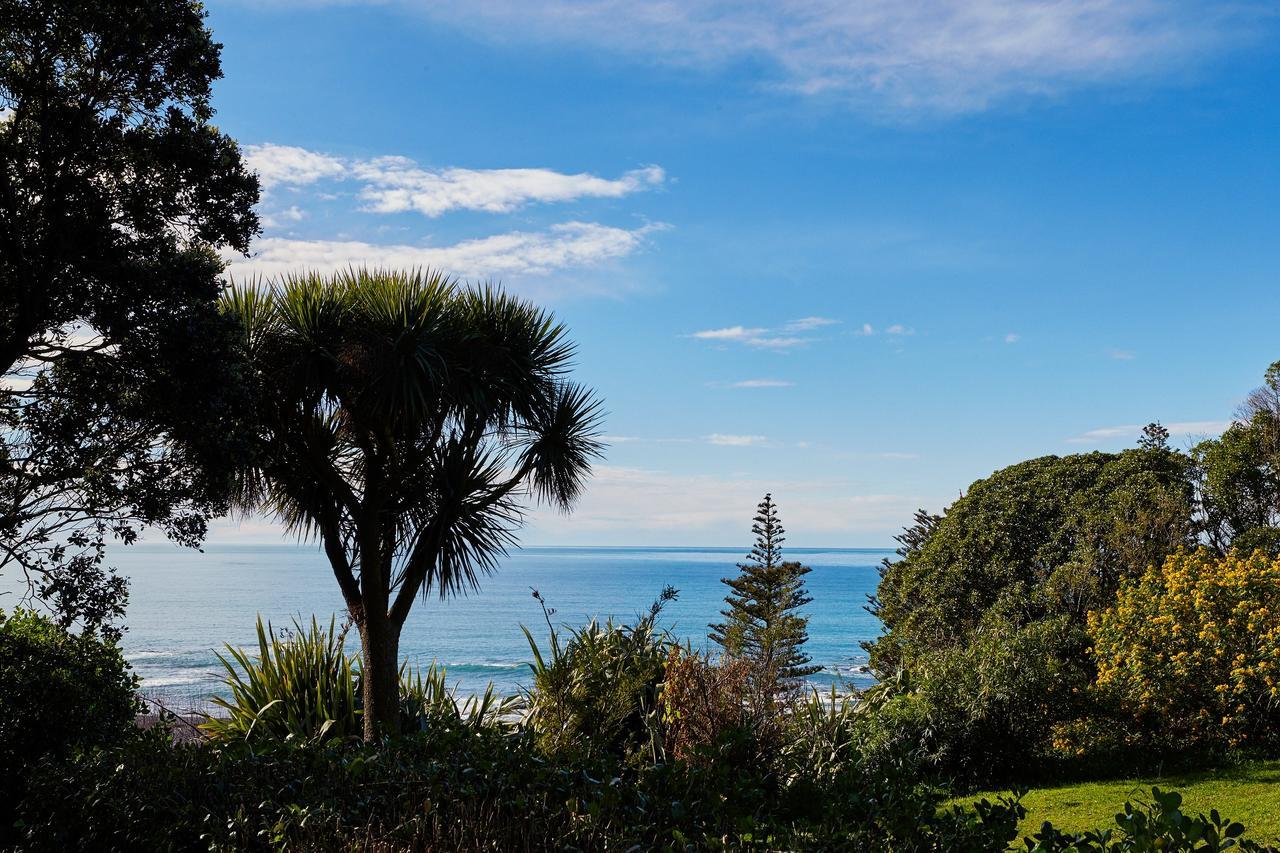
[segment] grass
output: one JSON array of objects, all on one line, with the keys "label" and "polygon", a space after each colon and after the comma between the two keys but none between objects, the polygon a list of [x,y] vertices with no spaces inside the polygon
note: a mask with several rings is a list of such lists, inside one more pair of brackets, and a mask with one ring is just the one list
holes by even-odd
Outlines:
[{"label": "grass", "polygon": [[[1239,821],[1246,826],[1246,837],[1258,842],[1275,843],[1280,837],[1280,761],[1265,761],[1224,768],[1157,776],[1075,783],[1029,790],[1021,802],[1029,812],[1019,828],[1023,836],[1033,835],[1046,819],[1065,831],[1115,827],[1114,818],[1125,801],[1148,801],[1152,786],[1181,792],[1184,797],[1183,812],[1189,814],[1206,813],[1215,808],[1225,817]],[[994,800],[995,793],[984,793],[958,799],[965,802],[985,797]]]}]

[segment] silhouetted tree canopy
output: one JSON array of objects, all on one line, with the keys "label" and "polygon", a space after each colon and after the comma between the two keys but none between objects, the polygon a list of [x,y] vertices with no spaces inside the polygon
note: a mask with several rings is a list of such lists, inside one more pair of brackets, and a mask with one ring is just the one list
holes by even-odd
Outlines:
[{"label": "silhouetted tree canopy", "polygon": [[143,525],[156,524],[185,545],[200,541],[208,518],[224,508],[217,472],[236,440],[236,376],[230,324],[217,312],[223,251],[245,252],[256,229],[257,180],[246,170],[235,142],[211,124],[210,84],[220,76],[220,46],[211,39],[201,4],[187,0],[0,0],[0,368],[5,376],[0,398],[0,570],[24,572],[31,590],[54,607],[65,623],[104,624],[120,611],[125,584],[103,565],[105,544],[113,538],[131,542]]}]

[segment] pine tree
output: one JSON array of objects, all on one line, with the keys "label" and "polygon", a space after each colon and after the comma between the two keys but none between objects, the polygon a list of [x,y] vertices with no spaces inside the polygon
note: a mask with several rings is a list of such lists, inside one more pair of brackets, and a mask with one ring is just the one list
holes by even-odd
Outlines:
[{"label": "pine tree", "polygon": [[783,529],[771,496],[767,494],[759,504],[752,528],[757,540],[745,563],[738,564],[740,576],[722,581],[732,589],[725,599],[728,608],[720,612],[726,621],[711,625],[710,639],[722,647],[727,657],[750,660],[765,674],[782,686],[821,671],[801,649],[807,638],[807,618],[797,611],[812,600],[805,592],[803,579],[812,569],[797,562],[784,562],[782,558]]}]

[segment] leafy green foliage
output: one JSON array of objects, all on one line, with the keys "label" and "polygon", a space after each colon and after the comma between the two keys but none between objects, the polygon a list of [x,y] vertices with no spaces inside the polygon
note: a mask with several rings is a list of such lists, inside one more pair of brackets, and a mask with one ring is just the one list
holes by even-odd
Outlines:
[{"label": "leafy green foliage", "polygon": [[295,621],[293,633],[276,635],[271,626],[257,619],[258,654],[254,657],[241,648],[226,646],[228,657],[218,656],[226,672],[224,682],[231,694],[230,698],[215,696],[212,701],[218,709],[200,727],[216,740],[242,740],[255,743],[347,737],[360,731],[355,661],[344,652],[345,632],[335,631],[332,618],[327,631],[313,617],[309,627]]},{"label": "leafy green foliage", "polygon": [[1077,656],[1079,639],[1061,616],[1016,628],[1007,623],[988,625],[965,646],[938,651],[898,677],[881,683],[866,693],[867,708],[860,718],[868,761],[912,753],[940,778],[971,785],[993,779],[1027,780],[1053,771],[1050,755],[1056,722],[1085,714],[1088,696],[1077,692],[1076,685],[1087,685],[1092,675],[1087,660]]},{"label": "leafy green foliage", "polygon": [[211,83],[221,75],[219,53],[196,0],[23,0],[0,5],[0,245],[0,435],[0,569],[21,568],[33,596],[54,611],[62,624],[109,629],[122,614],[125,583],[104,564],[108,541],[132,542],[143,525],[161,526],[175,541],[189,545],[200,541],[208,518],[226,509],[218,473],[239,446],[235,359],[227,324],[216,312],[222,248],[244,252],[257,228],[258,181],[244,167],[236,144],[212,125]]},{"label": "leafy green foliage", "polygon": [[940,518],[923,514],[902,539],[901,560],[886,564],[872,610],[885,622],[886,634],[868,646],[874,670],[894,694],[883,697],[884,718],[875,740],[916,739],[920,753],[941,775],[975,782],[1022,774],[1050,751],[1054,724],[1079,718],[1093,674],[1088,655],[1087,613],[1110,604],[1122,579],[1133,577],[1191,539],[1195,531],[1189,459],[1154,439],[1141,448],[1117,454],[1096,453],[1036,459],[1006,468],[975,484]]},{"label": "leafy green foliage", "polygon": [[541,748],[551,754],[582,752],[588,755],[606,755],[633,763],[655,762],[663,755],[659,699],[668,652],[676,643],[656,622],[665,604],[677,597],[677,590],[668,586],[633,626],[593,620],[581,628],[570,628],[565,638],[550,620],[554,613],[535,589],[534,596],[542,605],[549,632],[549,655],[544,655],[529,629],[521,625],[533,657],[530,667],[533,677],[525,720],[536,733]]},{"label": "leafy green foliage", "polygon": [[802,648],[807,638],[807,618],[798,612],[810,599],[804,592],[804,576],[812,570],[796,562],[784,562],[781,555],[784,532],[771,496],[767,494],[758,506],[752,528],[756,541],[746,563],[739,564],[740,576],[722,581],[732,590],[725,600],[728,606],[722,613],[726,621],[711,626],[710,638],[730,657],[741,657],[751,662],[758,676],[771,684],[790,685],[821,670],[821,666],[813,666]]},{"label": "leafy green foliage", "polygon": [[1280,361],[1267,371],[1265,384],[1250,395],[1237,420],[1218,438],[1202,442],[1193,449],[1206,536],[1218,551],[1234,547],[1245,552],[1261,549],[1272,555],[1280,554]]},{"label": "leafy green foliage", "polygon": [[446,668],[434,662],[424,671],[409,669],[406,661],[400,671],[401,715],[401,732],[425,731],[435,726],[467,726],[473,728],[493,727],[498,728],[508,727],[511,719],[523,708],[519,697],[498,695],[490,682],[482,693],[459,697],[456,685],[449,686]]},{"label": "leafy green foliage", "polygon": [[[314,742],[352,737],[362,732],[361,670],[355,658],[345,653],[346,629],[337,632],[332,618],[327,629],[312,618],[309,627],[295,621],[293,630],[274,632],[270,624],[257,620],[258,655],[227,645],[227,656],[218,655],[226,672],[224,681],[231,698],[213,697],[218,712],[207,717],[201,728],[215,740],[245,742],[259,748],[294,742]],[[491,684],[480,695],[461,697],[448,685],[446,669],[432,662],[425,672],[410,669],[406,660],[399,668],[401,731],[421,731],[436,725],[497,726],[516,712],[518,703],[513,697],[497,697]]]},{"label": "leafy green foliage", "polygon": [[489,727],[440,726],[418,734],[370,744],[330,741],[271,750],[211,745],[173,745],[159,732],[141,734],[124,745],[42,765],[35,788],[20,807],[24,850],[212,849],[217,850],[328,849],[797,849],[990,851],[1003,849],[1013,838],[1019,813],[1014,803],[940,809],[940,796],[905,776],[882,780],[848,773],[830,795],[812,803],[793,798],[762,799],[751,794],[756,772],[750,766],[706,769],[674,762],[630,767],[611,757],[545,756],[531,731],[511,733]]},{"label": "leafy green foliage", "polygon": [[332,276],[304,275],[234,290],[223,301],[224,312],[240,325],[259,422],[253,456],[238,478],[238,504],[275,513],[294,533],[320,539],[362,643],[362,679],[365,737],[393,732],[399,724],[398,645],[401,630],[418,595],[445,596],[475,586],[479,576],[492,570],[519,527],[523,498],[529,494],[566,509],[579,494],[600,447],[595,437],[600,414],[598,400],[565,377],[574,353],[565,328],[543,310],[493,288],[464,289],[440,273],[352,270]]},{"label": "leafy green foliage", "polygon": [[0,612],[0,768],[0,844],[5,843],[12,820],[11,809],[22,793],[32,767],[45,756],[62,757],[79,750],[120,741],[131,728],[141,705],[135,695],[137,682],[116,647],[91,636],[72,634],[39,614],[21,610],[9,615]]}]

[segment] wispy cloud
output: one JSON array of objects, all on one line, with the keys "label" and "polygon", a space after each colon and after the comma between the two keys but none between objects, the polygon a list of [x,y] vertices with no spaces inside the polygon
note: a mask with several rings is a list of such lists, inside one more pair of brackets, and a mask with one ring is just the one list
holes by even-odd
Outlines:
[{"label": "wispy cloud", "polygon": [[768,443],[767,437],[760,435],[747,435],[714,433],[705,437],[706,441],[712,445],[723,446],[742,447],[759,446]]},{"label": "wispy cloud", "polygon": [[839,324],[840,320],[817,316],[810,316],[787,323],[782,329],[787,332],[802,332],[811,331],[820,328]]},{"label": "wispy cloud", "polygon": [[1010,332],[1005,335],[1003,339],[1004,343],[1009,344],[1013,344],[1018,343],[1021,339],[1021,335],[1016,333]]},{"label": "wispy cloud", "polygon": [[1154,0],[907,0],[745,0],[733,4],[713,0],[559,0],[475,0],[466,4],[437,3],[432,0],[400,0],[401,5],[507,42],[534,39],[577,42],[647,61],[716,68],[741,59],[763,59],[774,68],[770,76],[780,87],[805,95],[827,95],[882,109],[955,113],[981,110],[1009,97],[1044,97],[1081,87],[1155,78],[1163,70],[1225,50],[1257,34],[1249,30],[1268,13],[1267,3],[1158,2]]},{"label": "wispy cloud", "polygon": [[741,538],[756,505],[765,492],[772,492],[781,507],[791,541],[797,544],[884,544],[908,522],[916,508],[923,506],[939,511],[947,500],[935,496],[862,493],[851,482],[834,479],[783,479],[750,475],[726,476],[604,465],[597,467],[571,518],[551,511],[536,511],[531,519],[529,538],[546,543],[588,542],[669,544],[673,542],[732,543]]},{"label": "wispy cloud", "polygon": [[748,379],[730,383],[729,387],[741,389],[777,388],[788,387],[793,387],[796,383],[789,381],[774,379],[760,378],[762,379]]},{"label": "wispy cloud", "polygon": [[746,327],[741,325],[703,330],[691,333],[688,337],[703,340],[723,342],[737,342],[751,347],[781,351],[809,344],[819,339],[805,334],[814,330],[839,323],[840,321],[822,317],[807,317],[784,324],[779,330],[763,327]]},{"label": "wispy cloud", "polygon": [[541,231],[505,233],[444,246],[382,245],[359,241],[307,240],[267,237],[255,242],[250,259],[228,255],[230,274],[238,279],[255,275],[273,276],[302,269],[332,270],[355,266],[407,268],[434,267],[463,278],[501,278],[511,276],[545,275],[570,268],[589,267],[632,254],[643,246],[648,235],[662,226],[651,225],[629,230],[592,223],[568,222]]},{"label": "wispy cloud", "polygon": [[769,331],[764,328],[749,328],[737,326],[705,330],[694,332],[690,337],[707,340],[728,341],[748,341],[759,337]]},{"label": "wispy cloud", "polygon": [[[1108,442],[1123,439],[1137,440],[1145,425],[1127,424],[1093,429],[1067,439],[1067,442],[1075,444],[1088,444]],[[1195,438],[1205,436],[1218,435],[1230,427],[1233,422],[1229,421],[1196,421],[1167,423],[1163,425],[1172,435]]]},{"label": "wispy cloud", "polygon": [[1133,351],[1116,349],[1108,351],[1108,355],[1111,359],[1128,361],[1136,358],[1136,354]]},{"label": "wispy cloud", "polygon": [[620,178],[611,180],[584,173],[566,174],[544,169],[504,169],[482,170],[465,169],[423,170],[403,158],[386,158],[356,167],[355,175],[367,184],[360,194],[367,211],[378,213],[418,212],[434,218],[450,210],[461,209],[500,213],[509,212],[531,202],[561,202],[584,198],[616,198],[662,184],[665,178],[664,170],[655,166],[629,172]]},{"label": "wispy cloud", "polygon": [[894,324],[885,329],[885,334],[897,336],[909,336],[915,334],[915,330],[900,324]]},{"label": "wispy cloud", "polygon": [[361,186],[359,194],[365,212],[385,214],[415,211],[433,219],[453,210],[507,213],[531,203],[565,202],[583,198],[617,198],[662,185],[667,178],[663,169],[654,165],[630,171],[613,180],[586,173],[565,173],[543,168],[470,169],[458,168],[428,169],[403,156],[387,156],[364,160],[340,158],[296,147],[268,143],[246,146],[247,164],[258,173],[264,188],[309,186],[323,180],[352,180]]}]

